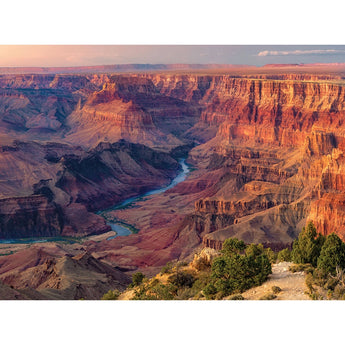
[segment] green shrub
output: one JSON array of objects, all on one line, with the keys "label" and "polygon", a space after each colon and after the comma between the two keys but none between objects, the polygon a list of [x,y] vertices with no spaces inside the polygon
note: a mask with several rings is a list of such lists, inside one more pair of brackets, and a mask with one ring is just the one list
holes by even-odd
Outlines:
[{"label": "green shrub", "polygon": [[315,291],[312,293],[308,295],[310,296],[312,300],[323,300],[323,296],[321,295],[316,291]]},{"label": "green shrub", "polygon": [[145,275],[144,274],[140,272],[137,272],[132,275],[132,286],[135,286],[133,287],[140,285],[145,277]]},{"label": "green shrub", "polygon": [[300,272],[305,272],[305,271],[310,269],[312,268],[310,264],[294,264],[290,266],[289,267],[289,271],[293,272],[291,273]]},{"label": "green shrub", "polygon": [[184,261],[179,261],[176,266],[177,268],[184,267],[188,266],[188,263]]},{"label": "green shrub", "polygon": [[326,284],[327,280],[322,272],[316,268],[316,270],[315,268],[312,274],[313,276],[313,283],[316,285],[320,286],[324,286]]},{"label": "green shrub", "polygon": [[291,260],[291,251],[287,248],[284,249],[278,252],[277,259],[278,262],[290,262]]},{"label": "green shrub", "polygon": [[272,286],[272,290],[274,294],[278,294],[279,293],[282,291],[280,287],[276,286]]},{"label": "green shrub", "polygon": [[170,284],[164,284],[160,283],[157,279],[155,279],[148,284],[143,284],[139,286],[139,288],[135,293],[133,298],[131,299],[136,300],[173,300],[176,293],[176,287]]},{"label": "green shrub", "polygon": [[161,269],[161,273],[163,274],[167,274],[171,273],[173,266],[174,265],[173,262],[167,262],[165,266]]},{"label": "green shrub", "polygon": [[334,277],[329,277],[324,285],[324,289],[329,290],[334,290],[337,285],[339,281]]},{"label": "green shrub", "polygon": [[204,296],[208,299],[212,299],[212,298],[217,292],[217,290],[215,286],[211,283],[209,283],[203,290],[203,292]]},{"label": "green shrub", "polygon": [[106,293],[103,295],[101,299],[104,300],[117,300],[121,293],[119,290],[115,289],[114,290],[110,290]]},{"label": "green shrub", "polygon": [[315,290],[313,286],[313,278],[312,274],[308,273],[306,277],[305,282],[310,294],[313,294]]},{"label": "green shrub", "polygon": [[267,256],[269,259],[269,260],[272,264],[276,263],[277,259],[277,253],[272,250],[272,249],[268,247],[264,251]]},{"label": "green shrub", "polygon": [[186,300],[193,299],[195,296],[193,292],[190,288],[186,287],[185,288],[181,288],[177,290],[176,295],[174,298],[174,299],[179,300]]},{"label": "green shrub", "polygon": [[262,244],[254,245],[256,244],[250,244],[246,249],[245,253],[245,257],[247,261],[247,264],[249,272],[249,277],[246,278],[251,280],[250,287],[260,285],[267,280],[268,276],[272,273],[272,268],[271,263],[268,257],[265,253]]},{"label": "green shrub", "polygon": [[193,289],[197,289],[202,290],[205,286],[211,282],[211,277],[209,272],[198,272],[197,278],[194,283],[193,285]]},{"label": "green shrub", "polygon": [[245,250],[246,246],[244,242],[235,238],[229,238],[224,241],[221,252],[225,255],[230,256],[234,254],[239,254]]},{"label": "green shrub", "polygon": [[174,287],[169,284],[165,285],[166,284],[159,283],[152,289],[152,293],[156,296],[156,299],[161,300],[172,300],[174,299],[174,295],[176,292],[176,291],[175,287]]},{"label": "green shrub", "polygon": [[185,287],[192,287],[193,283],[194,283],[195,279],[192,274],[191,274],[187,272],[181,271],[172,275],[168,278],[168,282],[178,287],[178,288]]},{"label": "green shrub", "polygon": [[[228,242],[227,248],[222,256],[215,258],[212,265],[212,272],[213,286],[217,289],[217,293],[221,293],[224,297],[235,292],[240,293],[254,286],[257,286],[263,283],[271,272],[271,264],[267,256],[264,252],[263,246],[252,244],[244,248],[241,241],[235,241],[235,238]],[[245,249],[244,255],[239,253]]]}]

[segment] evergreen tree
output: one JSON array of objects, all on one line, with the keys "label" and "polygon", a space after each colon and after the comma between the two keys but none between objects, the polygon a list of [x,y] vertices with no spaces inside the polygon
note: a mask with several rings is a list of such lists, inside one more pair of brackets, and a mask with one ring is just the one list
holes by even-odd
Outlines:
[{"label": "evergreen tree", "polygon": [[[212,266],[212,282],[210,285],[211,290],[215,288],[217,292],[225,296],[237,292],[242,292],[254,286],[262,284],[268,277],[271,272],[271,263],[262,245],[257,245],[253,244],[246,246],[243,242],[236,239],[232,239],[224,242],[223,255],[214,259]],[[245,249],[244,253],[241,252]]]},{"label": "evergreen tree", "polygon": [[304,264],[309,263],[316,267],[318,258],[320,254],[321,248],[325,240],[325,237],[317,233],[316,229],[312,222],[309,222],[307,226],[303,228],[298,238],[294,241],[293,246],[292,252],[291,254],[293,262],[300,264]]},{"label": "evergreen tree", "polygon": [[328,275],[328,273],[335,275],[337,266],[344,270],[345,266],[345,245],[342,241],[336,234],[332,233],[332,234],[328,235],[324,244],[322,247],[320,255],[317,261],[317,267],[323,275]]}]

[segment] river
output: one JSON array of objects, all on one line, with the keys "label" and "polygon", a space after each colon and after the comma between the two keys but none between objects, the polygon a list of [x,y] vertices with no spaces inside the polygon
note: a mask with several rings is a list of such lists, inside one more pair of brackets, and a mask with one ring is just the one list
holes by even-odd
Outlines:
[{"label": "river", "polygon": [[[134,197],[129,198],[125,200],[119,204],[113,206],[102,211],[97,212],[97,214],[103,216],[107,221],[107,223],[117,234],[106,239],[109,240],[115,238],[118,236],[127,236],[132,234],[131,228],[134,229],[131,225],[120,222],[113,218],[107,217],[107,213],[113,210],[122,209],[134,204],[145,197],[153,195],[162,193],[175,186],[179,183],[185,180],[190,170],[188,166],[185,162],[185,159],[181,159],[179,162],[182,168],[182,170],[171,182],[168,186],[152,190],[141,195]],[[59,237],[54,238],[34,238],[12,239],[0,239],[0,244],[17,244],[49,242],[63,241],[67,241],[73,243],[78,239]]]},{"label": "river", "polygon": [[[185,180],[190,170],[188,166],[185,162],[185,159],[181,159],[179,162],[181,166],[182,170],[171,182],[168,186],[152,190],[138,196],[129,198],[125,200],[121,203],[99,213],[100,215],[105,216],[107,212],[114,210],[122,209],[134,204],[138,201],[143,199],[145,197],[157,194],[163,193],[169,189],[173,188],[175,186],[179,183]],[[121,224],[115,220],[116,221],[108,221],[107,223],[116,233],[116,235],[110,237],[106,240],[114,239],[118,236],[129,236],[132,232],[128,226]]]}]

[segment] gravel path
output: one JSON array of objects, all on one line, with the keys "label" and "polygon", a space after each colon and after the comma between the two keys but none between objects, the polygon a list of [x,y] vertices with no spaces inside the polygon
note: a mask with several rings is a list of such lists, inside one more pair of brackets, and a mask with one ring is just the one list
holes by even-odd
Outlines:
[{"label": "gravel path", "polygon": [[259,287],[255,287],[241,294],[246,300],[257,300],[268,293],[272,294],[272,286],[276,286],[280,287],[282,291],[277,294],[276,300],[310,300],[309,296],[304,293],[307,289],[305,282],[305,276],[304,272],[298,272],[294,273],[290,272],[288,268],[293,263],[289,262],[283,262],[276,264],[272,265],[272,273],[269,278],[269,280]]}]

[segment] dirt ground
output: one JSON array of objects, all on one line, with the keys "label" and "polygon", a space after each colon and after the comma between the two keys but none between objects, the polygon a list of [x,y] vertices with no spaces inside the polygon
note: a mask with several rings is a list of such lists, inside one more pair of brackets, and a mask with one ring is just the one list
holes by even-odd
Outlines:
[{"label": "dirt ground", "polygon": [[280,262],[280,263],[272,265],[272,273],[267,281],[262,285],[258,287],[255,287],[244,292],[242,295],[246,300],[258,300],[262,297],[267,294],[272,294],[272,287],[276,286],[280,287],[282,291],[276,295],[275,300],[310,300],[310,297],[304,292],[308,289],[305,284],[305,272],[298,272],[294,273],[290,272],[288,268],[293,263],[289,262]]}]

